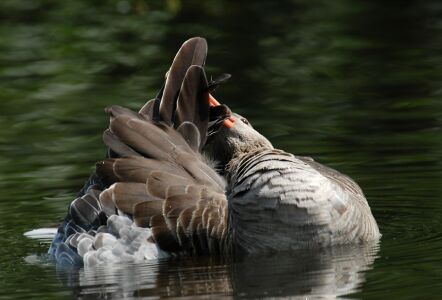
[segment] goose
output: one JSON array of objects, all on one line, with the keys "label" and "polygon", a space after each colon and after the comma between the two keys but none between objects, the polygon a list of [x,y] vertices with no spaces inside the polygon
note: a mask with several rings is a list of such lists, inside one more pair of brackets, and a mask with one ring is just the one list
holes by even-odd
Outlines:
[{"label": "goose", "polygon": [[204,38],[196,37],[188,40],[182,45],[166,75],[165,83],[155,98],[147,102],[138,113],[120,106],[110,106],[105,110],[110,116],[110,124],[103,134],[103,140],[109,150],[107,158],[97,163],[95,170],[76,199],[71,202],[66,216],[50,246],[49,254],[58,264],[94,266],[105,263],[136,262],[173,256],[192,255],[236,255],[280,251],[307,250],[356,243],[366,243],[378,240],[381,234],[362,190],[351,178],[306,157],[296,156],[276,148],[242,116],[232,112],[228,106],[219,103],[210,93],[231,76],[226,74],[208,82],[204,67],[208,45]]}]

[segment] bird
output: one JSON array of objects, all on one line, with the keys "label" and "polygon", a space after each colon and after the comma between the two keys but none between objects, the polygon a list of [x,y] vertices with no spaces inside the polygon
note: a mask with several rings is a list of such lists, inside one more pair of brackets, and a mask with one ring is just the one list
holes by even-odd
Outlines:
[{"label": "bird", "polygon": [[212,91],[231,77],[228,73],[209,80],[204,69],[208,46],[204,38],[194,37],[183,43],[166,74],[164,84],[154,99],[148,101],[138,112],[116,105],[104,109],[110,116],[110,124],[103,134],[103,141],[109,150],[106,158],[97,162],[95,170],[75,200],[70,203],[67,214],[49,248],[49,255],[57,264],[95,266],[101,264],[142,261],[167,257],[210,255],[234,256],[270,252],[318,249],[353,243],[367,243],[378,240],[381,236],[378,226],[362,190],[351,178],[308,157],[297,156],[276,148],[244,118],[213,97]]}]

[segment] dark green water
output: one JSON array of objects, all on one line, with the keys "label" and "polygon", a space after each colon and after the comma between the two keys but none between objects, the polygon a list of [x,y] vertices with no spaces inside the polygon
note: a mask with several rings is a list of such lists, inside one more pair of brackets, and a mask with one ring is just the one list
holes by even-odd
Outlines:
[{"label": "dark green water", "polygon": [[[85,299],[173,296],[202,297],[305,297],[309,295],[328,299],[337,296],[360,299],[439,299],[442,289],[442,6],[439,1],[272,1],[185,1],[111,0],[105,1],[1,0],[0,9],[0,299],[58,299],[77,297]],[[208,70],[215,75],[226,71],[233,75],[231,81],[216,92],[218,98],[246,117],[278,147],[299,155],[308,155],[353,177],[363,187],[383,235],[380,245],[361,248],[335,249],[318,253],[290,253],[228,261],[210,259],[152,262],[142,265],[63,272],[51,264],[33,263],[33,256],[46,253],[48,244],[24,238],[23,232],[36,228],[52,226],[61,220],[69,203],[87,178],[95,163],[106,154],[100,136],[109,121],[102,109],[112,103],[136,108],[155,95],[175,51],[184,40],[195,35],[205,36],[209,43]]]}]

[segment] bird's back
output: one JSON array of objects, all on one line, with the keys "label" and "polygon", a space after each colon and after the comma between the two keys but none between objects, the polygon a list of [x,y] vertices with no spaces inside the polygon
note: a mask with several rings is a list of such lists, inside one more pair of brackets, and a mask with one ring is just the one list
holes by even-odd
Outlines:
[{"label": "bird's back", "polygon": [[347,176],[307,158],[298,158],[281,150],[269,149],[251,152],[235,159],[230,166],[228,194],[233,233],[236,243],[247,252],[259,252],[265,250],[298,249],[308,247],[337,245],[353,241],[365,241],[374,240],[380,236],[379,230],[364,196],[357,184]]}]

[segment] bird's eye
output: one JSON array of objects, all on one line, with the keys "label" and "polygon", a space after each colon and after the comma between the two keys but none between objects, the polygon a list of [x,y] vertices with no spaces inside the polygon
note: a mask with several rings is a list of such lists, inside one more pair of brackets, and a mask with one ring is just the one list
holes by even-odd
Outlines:
[{"label": "bird's eye", "polygon": [[251,125],[250,124],[246,118],[242,117],[241,120],[241,121],[247,125]]}]

